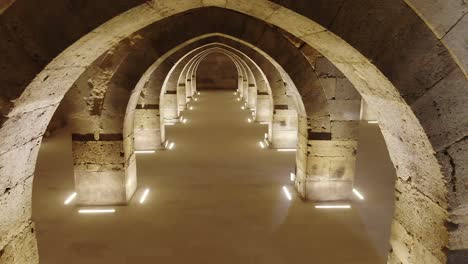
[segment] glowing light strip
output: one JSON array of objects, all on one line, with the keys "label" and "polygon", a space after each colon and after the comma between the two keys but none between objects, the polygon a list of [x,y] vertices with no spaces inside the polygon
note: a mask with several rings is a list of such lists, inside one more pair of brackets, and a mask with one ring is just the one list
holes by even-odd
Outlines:
[{"label": "glowing light strip", "polygon": [[360,200],[364,200],[364,196],[357,190],[353,188],[353,190],[352,190],[355,196],[357,196]]},{"label": "glowing light strip", "polygon": [[70,203],[76,198],[77,194],[78,193],[74,192],[72,194],[67,197],[67,198],[64,202],[65,205],[68,205]]},{"label": "glowing light strip", "polygon": [[268,133],[265,133],[264,135],[264,139],[268,139]]},{"label": "glowing light strip", "polygon": [[168,145],[168,149],[172,150],[174,148],[175,144],[176,143],[172,142]]},{"label": "glowing light strip", "polygon": [[151,154],[157,152],[154,150],[135,150],[134,153],[137,154]]},{"label": "glowing light strip", "polygon": [[111,213],[115,213],[116,211],[116,210],[112,208],[113,209],[80,209],[78,212],[81,214],[100,214]]},{"label": "glowing light strip", "polygon": [[292,199],[292,197],[289,191],[286,187],[287,186],[283,186],[282,188],[284,193],[287,198],[287,199],[291,201]]},{"label": "glowing light strip", "polygon": [[278,152],[294,152],[297,150],[295,149],[292,148],[288,149],[277,149]]},{"label": "glowing light strip", "polygon": [[294,173],[290,173],[290,181],[295,181],[296,175]]},{"label": "glowing light strip", "polygon": [[140,198],[139,203],[142,204],[144,203],[148,195],[150,190],[149,189],[148,187],[143,193]]},{"label": "glowing light strip", "polygon": [[177,123],[170,122],[169,123],[165,123],[166,126],[171,126],[176,124]]},{"label": "glowing light strip", "polygon": [[376,120],[370,120],[366,122],[369,124],[378,124],[378,121]]},{"label": "glowing light strip", "polygon": [[264,142],[259,142],[260,147],[263,149],[266,147]]},{"label": "glowing light strip", "polygon": [[320,209],[350,209],[351,207],[351,205],[315,205],[315,208]]},{"label": "glowing light strip", "polygon": [[164,144],[164,147],[167,148],[169,143],[170,142],[166,140]]}]

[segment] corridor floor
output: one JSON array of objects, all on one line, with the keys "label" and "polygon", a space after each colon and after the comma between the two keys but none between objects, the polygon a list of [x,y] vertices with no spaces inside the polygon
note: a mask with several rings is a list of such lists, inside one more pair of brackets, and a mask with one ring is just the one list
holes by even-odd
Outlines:
[{"label": "corridor floor", "polygon": [[[39,158],[33,192],[33,217],[36,222],[36,233],[38,238],[40,259],[42,264],[121,264],[125,263],[140,264],[158,263],[171,264],[219,264],[294,264],[305,263],[328,264],[371,264],[386,263],[377,254],[372,246],[358,212],[355,208],[347,210],[325,210],[315,209],[313,203],[301,201],[289,180],[289,173],[294,171],[294,152],[278,152],[271,149],[261,149],[258,144],[266,131],[266,125],[246,122],[250,111],[243,110],[232,91],[202,91],[198,101],[192,104],[194,109],[183,113],[189,122],[166,127],[167,138],[176,144],[173,150],[160,151],[154,154],[137,154],[139,188],[129,205],[116,207],[116,214],[96,215],[82,215],[77,213],[77,207],[73,205],[65,206],[62,201],[73,191],[73,173],[70,137],[65,129],[44,141]],[[151,189],[148,198],[142,205],[138,201],[144,188]],[[292,201],[288,200],[282,189],[285,185],[292,194]]]}]

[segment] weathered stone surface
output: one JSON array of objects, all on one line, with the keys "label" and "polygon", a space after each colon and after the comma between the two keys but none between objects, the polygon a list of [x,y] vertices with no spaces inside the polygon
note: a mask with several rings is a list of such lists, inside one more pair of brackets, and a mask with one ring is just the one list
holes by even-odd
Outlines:
[{"label": "weathered stone surface", "polygon": [[0,249],[9,243],[19,234],[20,234],[27,225],[28,227],[31,216],[32,177],[31,176],[8,189],[2,191],[0,198],[0,208],[2,208],[2,212],[9,212],[0,214]]},{"label": "weathered stone surface", "polygon": [[405,0],[406,3],[413,8],[415,12],[419,15],[432,30],[438,38],[442,38],[460,19],[462,16],[468,12],[468,6],[466,2],[453,0],[438,0],[429,2],[421,0]]},{"label": "weathered stone surface", "polygon": [[433,87],[411,105],[414,112],[424,128],[436,151],[440,150],[467,135],[468,129],[468,94],[468,82],[463,74],[459,69],[455,69],[448,75],[441,80]]},{"label": "weathered stone surface", "polygon": [[357,140],[358,136],[359,121],[332,121],[331,124],[331,128],[332,140]]},{"label": "weathered stone surface", "polygon": [[[442,41],[448,48],[467,78],[468,78],[468,50],[467,45],[468,39],[467,35],[468,21],[468,16],[466,15],[468,11],[468,5],[466,2],[463,7],[465,13],[463,17],[458,21],[456,25],[451,28],[449,32],[443,37]],[[451,0],[450,2],[456,2],[458,1]]]},{"label": "weathered stone surface", "polygon": [[340,100],[358,100],[362,97],[360,95],[349,80],[345,78],[339,78],[335,81],[337,81],[336,90],[336,99]]},{"label": "weathered stone surface", "polygon": [[19,231],[13,239],[4,247],[0,247],[0,263],[5,264],[22,264],[26,263],[31,264],[39,264],[39,259],[37,245],[35,234],[34,223],[30,223]]},{"label": "weathered stone surface", "polygon": [[[395,212],[392,230],[392,246],[397,256],[401,259],[403,263],[444,263],[446,256],[439,250],[448,244],[448,233],[445,225],[448,215],[446,210],[409,184],[398,178],[396,182],[395,205]],[[396,245],[403,247],[398,251]],[[406,248],[402,243],[407,244]],[[405,253],[401,253],[407,250],[409,250]]]},{"label": "weathered stone surface", "polygon": [[333,120],[344,121],[359,120],[360,106],[360,100],[329,100],[328,103],[329,103],[330,113],[330,119]]}]

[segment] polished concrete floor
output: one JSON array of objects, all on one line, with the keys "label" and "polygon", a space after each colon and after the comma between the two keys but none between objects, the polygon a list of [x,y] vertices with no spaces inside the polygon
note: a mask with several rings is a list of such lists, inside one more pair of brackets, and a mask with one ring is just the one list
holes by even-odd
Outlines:
[{"label": "polished concrete floor", "polygon": [[[352,210],[325,210],[315,209],[312,203],[302,201],[296,194],[289,180],[289,173],[294,171],[294,153],[260,149],[258,144],[266,131],[266,126],[248,123],[249,111],[242,111],[232,92],[222,91],[202,91],[198,101],[193,103],[194,109],[183,114],[188,119],[187,123],[167,127],[167,138],[175,143],[175,148],[153,154],[137,154],[139,189],[128,206],[115,207],[117,213],[104,215],[83,215],[77,213],[78,208],[72,204],[65,207],[63,201],[73,190],[73,174],[70,136],[65,128],[43,142],[36,171],[33,194],[33,217],[37,224],[40,261],[44,264],[60,263],[81,264],[161,263],[170,264],[176,263],[289,264],[301,263],[334,264],[373,264],[386,263],[382,255],[387,249],[389,217],[391,210],[391,186],[378,187],[390,191],[382,192],[368,184],[363,190],[381,198],[375,200],[354,201]],[[151,189],[148,198],[144,204],[137,203],[144,188]],[[292,200],[288,200],[282,189],[285,185],[292,194]],[[372,175],[374,181],[379,181],[379,175]]]}]

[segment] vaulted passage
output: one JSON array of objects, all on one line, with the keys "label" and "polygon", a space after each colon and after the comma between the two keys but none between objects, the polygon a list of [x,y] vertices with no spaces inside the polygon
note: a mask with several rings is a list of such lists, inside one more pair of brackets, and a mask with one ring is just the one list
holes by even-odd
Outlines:
[{"label": "vaulted passage", "polygon": [[[468,264],[468,48],[468,6],[465,0],[427,1],[405,0],[118,0],[83,1],[79,0],[0,0],[0,264],[31,264],[75,261],[111,255],[130,255],[142,248],[136,261],[121,259],[110,262],[154,262],[187,261],[209,251],[219,255],[215,262],[271,262],[301,263],[313,261],[323,263]],[[57,244],[58,237],[73,233],[82,238]],[[228,247],[218,238],[231,238],[236,247]],[[132,240],[116,237],[127,232]],[[164,247],[158,234],[171,244]],[[187,240],[179,243],[183,232]]]},{"label": "vaulted passage", "polygon": [[[382,256],[378,256],[376,247],[383,247],[371,241],[357,210],[331,211],[317,209],[302,200],[294,191],[294,187],[290,180],[290,172],[294,171],[295,152],[279,152],[273,149],[262,149],[259,145],[267,131],[267,126],[248,122],[250,111],[240,109],[242,105],[232,91],[211,90],[202,92],[192,104],[193,110],[185,111],[183,116],[188,121],[167,128],[167,140],[175,143],[173,149],[150,154],[137,154],[139,188],[127,207],[117,207],[115,214],[105,215],[79,215],[74,208],[56,202],[73,189],[73,171],[71,157],[71,142],[64,131],[44,142],[37,170],[38,179],[35,185],[33,215],[35,221],[41,263],[127,263],[131,262],[148,263],[185,263],[189,260],[193,263],[279,263],[299,263],[313,255],[314,260],[323,263],[344,263],[369,264],[384,263]],[[147,200],[141,205],[138,200],[146,188],[150,190]],[[283,186],[291,193],[292,201],[286,195]],[[338,246],[340,254],[333,254]]]}]

